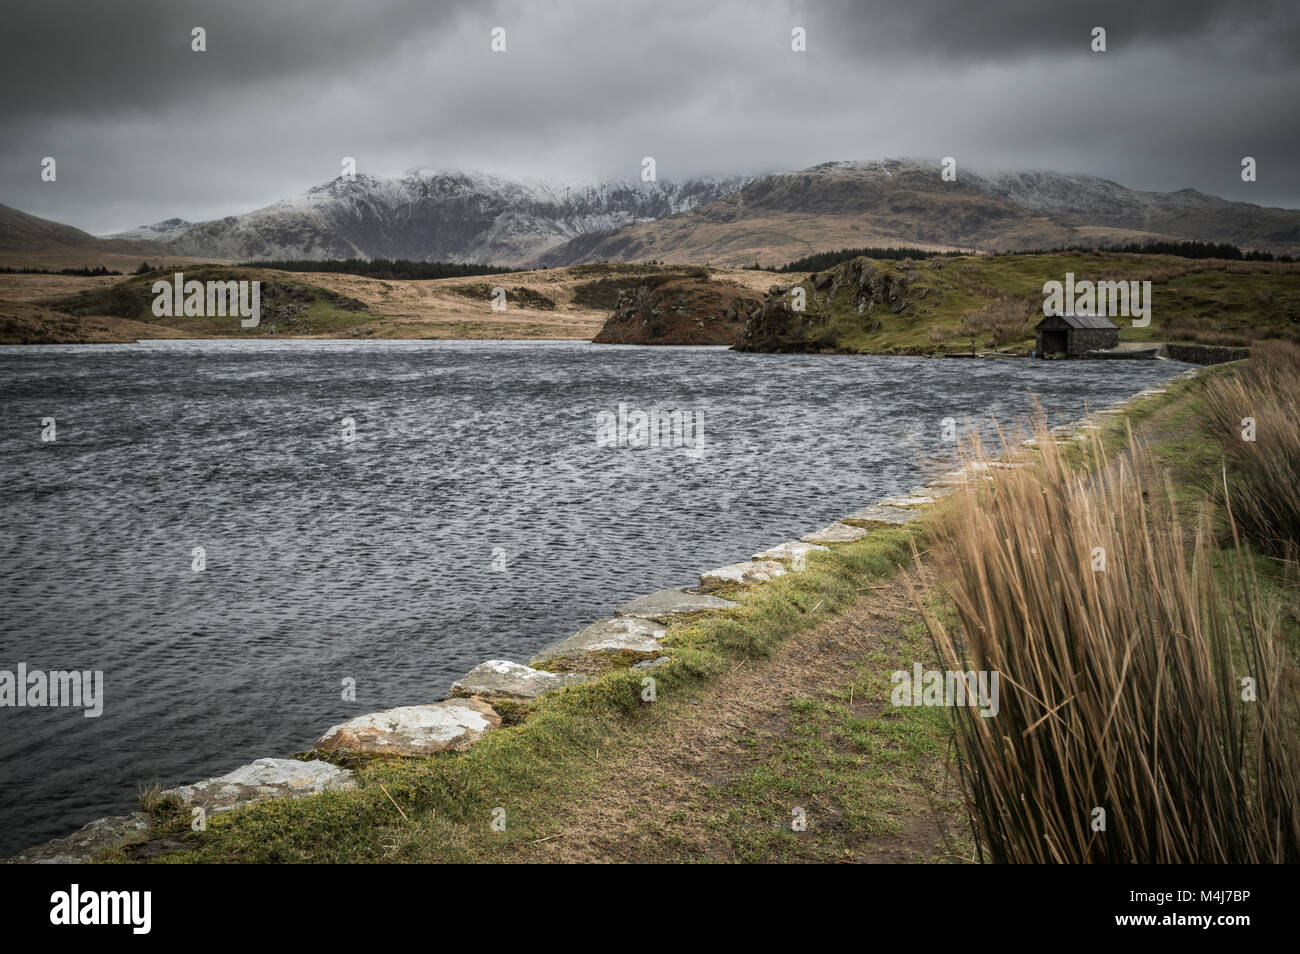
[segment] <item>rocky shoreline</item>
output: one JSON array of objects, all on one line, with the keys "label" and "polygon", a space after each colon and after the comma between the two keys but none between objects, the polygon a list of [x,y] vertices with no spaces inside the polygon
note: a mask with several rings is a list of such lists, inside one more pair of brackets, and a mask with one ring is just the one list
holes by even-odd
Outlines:
[{"label": "rocky shoreline", "polygon": [[[723,588],[760,586],[787,573],[802,571],[810,554],[860,540],[878,526],[913,523],[938,501],[989,475],[969,466],[942,475],[904,494],[885,498],[823,528],[752,554],[749,560],[700,573],[700,587],[662,590],[621,604],[613,613],[534,655],[527,663],[496,659],[482,662],[453,684],[447,699],[361,715],[329,728],[314,744],[308,758],[262,758],[222,775],[163,791],[196,813],[222,812],[270,798],[299,798],[355,788],[354,771],[318,757],[315,753],[344,753],[359,757],[389,755],[420,757],[467,750],[498,727],[525,721],[529,705],[541,696],[589,681],[608,671],[626,668],[649,669],[672,663],[672,645],[663,645],[668,623],[679,616],[726,611],[740,605],[709,592]],[[148,839],[153,818],[146,812],[138,811],[94,820],[72,834],[23,851],[5,863],[86,863],[105,850]],[[1149,388],[1084,418],[1052,429],[1058,444],[1086,441],[1098,418],[1121,414],[1135,401],[1166,392],[1164,388]],[[1202,369],[1193,367],[1172,380],[1194,376]]]}]

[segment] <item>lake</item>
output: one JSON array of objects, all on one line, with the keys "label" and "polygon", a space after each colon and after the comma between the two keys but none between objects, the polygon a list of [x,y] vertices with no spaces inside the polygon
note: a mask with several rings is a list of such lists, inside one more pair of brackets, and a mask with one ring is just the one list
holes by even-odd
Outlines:
[{"label": "lake", "polygon": [[[597,346],[582,342],[179,341],[120,345],[0,347],[0,668],[102,670],[103,714],[91,719],[75,708],[0,708],[0,857],[63,834],[101,815],[131,811],[141,785],[183,783],[226,772],[253,759],[305,750],[328,727],[365,712],[441,699],[455,679],[488,657],[524,660],[630,598],[670,586],[695,585],[699,571],[745,559],[757,549],[794,538],[946,469],[952,453],[941,422],[1013,421],[1031,413],[1035,395],[1054,424],[1073,419],[1185,370],[1178,362],[1068,362],[739,354],[724,349]],[[702,426],[697,450],[600,445],[598,417],[626,411],[685,410]],[[341,698],[344,679],[355,679],[356,702]],[[54,418],[54,441],[41,440],[45,418]]]}]

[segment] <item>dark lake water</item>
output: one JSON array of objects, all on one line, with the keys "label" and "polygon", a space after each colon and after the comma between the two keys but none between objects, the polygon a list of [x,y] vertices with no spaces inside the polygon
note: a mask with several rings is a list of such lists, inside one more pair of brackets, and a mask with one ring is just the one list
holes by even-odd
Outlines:
[{"label": "dark lake water", "polygon": [[[816,528],[942,470],[952,448],[941,439],[943,418],[1013,420],[1030,413],[1034,394],[1057,424],[1183,371],[1180,363],[933,360],[883,357],[744,355],[722,349],[615,347],[566,342],[320,342],[162,342],[127,346],[0,347],[0,668],[103,670],[105,700],[99,719],[68,708],[0,708],[0,856],[65,833],[100,815],[130,811],[141,784],[187,782],[307,748],[327,727],[367,711],[438,700],[457,677],[488,657],[522,660],[630,598],[667,586],[697,584],[697,574]],[[703,453],[597,446],[597,415],[622,404],[703,414]],[[41,442],[42,418],[55,417],[56,441]],[[344,678],[356,679],[356,702],[341,700]],[[207,551],[204,571],[192,570],[193,547]],[[343,418],[355,420],[355,441],[343,441]]]}]

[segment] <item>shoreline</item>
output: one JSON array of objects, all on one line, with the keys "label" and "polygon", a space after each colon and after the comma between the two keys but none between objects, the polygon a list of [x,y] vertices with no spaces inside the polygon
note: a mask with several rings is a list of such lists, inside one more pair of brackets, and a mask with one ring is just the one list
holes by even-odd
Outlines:
[{"label": "shoreline", "polygon": [[[444,343],[517,343],[540,344],[582,343],[612,348],[709,348],[733,351],[735,346],[723,344],[617,343],[598,342],[582,337],[497,337],[491,338],[465,337],[372,338],[329,336],[277,336],[270,338],[255,338],[228,336],[205,336],[201,337],[161,337],[112,342],[106,341],[0,343],[0,350],[11,348],[22,349],[49,347],[66,348],[150,345],[161,342],[176,344],[203,342],[239,342],[251,345],[286,342],[409,343],[439,342]],[[742,354],[817,355],[982,360],[1037,359],[1032,352],[1015,352],[983,351],[974,353],[958,352],[901,352],[894,350],[870,351],[747,351],[736,351]],[[1172,360],[1182,363],[1206,366],[1240,360],[1248,357],[1251,348],[1172,342],[1154,342],[1159,349],[1157,356],[1148,360]],[[1072,359],[1068,364],[1085,359]]]},{"label": "shoreline", "polygon": [[[843,545],[860,543],[883,528],[906,530],[947,498],[981,476],[966,466],[943,474],[904,493],[884,497],[823,528],[755,552],[750,559],[701,573],[699,586],[663,590],[619,605],[611,615],[540,651],[526,665],[508,660],[486,660],[456,682],[444,700],[361,715],[329,728],[310,749],[287,758],[261,758],[224,775],[153,793],[141,800],[203,816],[274,799],[288,800],[356,789],[355,766],[377,756],[437,756],[438,751],[466,752],[499,727],[524,723],[534,703],[551,692],[597,680],[619,669],[634,674],[672,665],[677,646],[661,644],[673,623],[730,613],[742,604],[734,601],[772,581],[804,570],[809,556]],[[106,851],[149,839],[156,818],[146,809],[95,819],[72,834],[28,848],[5,863],[83,863]],[[1133,395],[1051,429],[1060,443],[1087,440],[1085,431],[1147,399],[1165,393],[1170,383],[1195,377],[1203,369],[1194,367]]]}]

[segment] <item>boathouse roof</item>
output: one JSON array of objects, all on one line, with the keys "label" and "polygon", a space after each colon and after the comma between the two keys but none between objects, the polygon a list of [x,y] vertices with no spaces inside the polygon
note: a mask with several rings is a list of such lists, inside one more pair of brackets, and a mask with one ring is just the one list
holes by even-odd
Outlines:
[{"label": "boathouse roof", "polygon": [[1046,316],[1037,323],[1036,328],[1050,323],[1059,327],[1058,322],[1069,328],[1078,329],[1109,330],[1119,328],[1108,317],[1100,315],[1058,315]]}]

